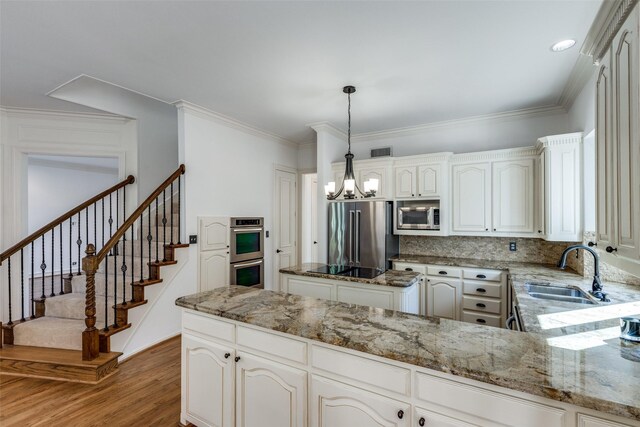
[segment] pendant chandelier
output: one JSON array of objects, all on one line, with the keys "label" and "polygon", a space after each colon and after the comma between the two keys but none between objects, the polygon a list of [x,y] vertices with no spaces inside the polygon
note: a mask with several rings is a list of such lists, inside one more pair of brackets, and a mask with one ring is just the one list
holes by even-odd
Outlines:
[{"label": "pendant chandelier", "polygon": [[345,86],[342,91],[348,95],[348,151],[345,157],[346,161],[345,172],[342,183],[338,191],[335,191],[336,183],[332,181],[325,185],[325,193],[328,200],[336,200],[344,192],[344,199],[354,199],[356,196],[356,191],[364,198],[374,197],[378,189],[378,179],[371,178],[364,183],[364,193],[359,187],[356,181],[353,169],[353,161],[354,155],[350,152],[351,144],[350,138],[351,136],[351,103],[350,98],[352,93],[355,93],[356,89],[354,86]]}]

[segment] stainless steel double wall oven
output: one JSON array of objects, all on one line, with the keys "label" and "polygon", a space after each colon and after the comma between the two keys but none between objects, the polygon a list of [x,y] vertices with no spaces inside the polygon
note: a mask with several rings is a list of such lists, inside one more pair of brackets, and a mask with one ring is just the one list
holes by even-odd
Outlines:
[{"label": "stainless steel double wall oven", "polygon": [[230,284],[235,285],[259,288],[264,288],[264,221],[262,217],[240,218],[231,218],[230,225]]}]

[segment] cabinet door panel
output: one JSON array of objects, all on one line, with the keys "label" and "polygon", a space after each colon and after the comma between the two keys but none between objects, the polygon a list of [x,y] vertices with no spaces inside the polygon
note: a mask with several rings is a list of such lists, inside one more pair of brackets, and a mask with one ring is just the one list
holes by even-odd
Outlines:
[{"label": "cabinet door panel", "polygon": [[367,168],[359,171],[357,175],[359,188],[364,192],[364,182],[370,179],[378,179],[378,191],[376,194],[375,198],[383,199],[387,197],[386,188],[386,175],[385,168]]},{"label": "cabinet door panel", "polygon": [[311,426],[316,427],[392,427],[409,426],[410,414],[410,404],[402,402],[391,399],[353,387],[348,386],[317,376],[312,376]]},{"label": "cabinet door panel", "polygon": [[440,317],[455,320],[460,320],[461,303],[462,299],[461,282],[458,280],[450,280],[435,278],[428,278],[427,287],[427,316]]},{"label": "cabinet door panel", "polygon": [[533,160],[495,162],[493,166],[493,209],[493,231],[504,232],[533,233],[533,217],[534,213],[533,206],[534,196],[533,192],[534,188],[533,183],[534,169]]},{"label": "cabinet door panel", "polygon": [[440,194],[441,166],[439,165],[426,165],[418,167],[418,196],[422,197],[429,196],[436,196]]},{"label": "cabinet door panel", "polygon": [[640,183],[638,179],[639,168],[638,145],[638,75],[640,71],[638,67],[638,44],[635,32],[635,23],[630,29],[625,24],[617,45],[614,58],[615,82],[614,94],[615,106],[616,163],[617,167],[616,181],[617,195],[616,205],[617,219],[616,235],[618,254],[632,258],[638,258],[638,212],[640,208],[638,202],[639,195],[638,190]]},{"label": "cabinet door panel", "polygon": [[220,287],[229,285],[229,272],[230,268],[229,259],[229,253],[225,250],[220,251],[216,251],[200,252],[200,276],[199,291],[201,292],[211,290]]},{"label": "cabinet door panel", "polygon": [[452,230],[455,232],[486,232],[489,228],[491,207],[491,171],[489,163],[480,163],[476,164],[455,165],[452,167],[453,179],[453,192],[452,203],[453,219]]},{"label": "cabinet door panel", "polygon": [[611,245],[613,236],[613,220],[612,216],[613,202],[612,182],[613,175],[611,109],[611,96],[610,67],[606,65],[609,60],[608,55],[601,61],[604,65],[600,67],[596,83],[596,166],[597,186],[596,190],[597,206],[596,213],[597,227],[597,239],[601,246]]},{"label": "cabinet door panel", "polygon": [[[413,425],[422,425],[432,427],[472,427],[473,425],[468,423],[445,416],[422,408],[416,407],[415,411],[416,417],[416,421]],[[424,422],[421,421],[423,418]]]},{"label": "cabinet door panel", "polygon": [[200,246],[200,251],[222,250],[229,248],[229,218],[223,217],[205,217],[199,219],[200,225],[199,248]]},{"label": "cabinet door panel", "polygon": [[242,353],[236,367],[237,388],[236,405],[238,426],[247,427],[306,427],[307,377],[306,372],[245,353]]},{"label": "cabinet door panel", "polygon": [[384,291],[373,289],[365,289],[358,287],[354,287],[338,285],[337,290],[337,300],[346,303],[363,305],[380,308],[389,309],[394,309],[394,295],[393,291]]},{"label": "cabinet door panel", "polygon": [[416,167],[395,167],[395,198],[407,198],[414,197],[416,192],[415,190],[416,184]]},{"label": "cabinet door panel", "polygon": [[[233,352],[229,349],[225,349],[183,333],[182,340],[182,407],[183,417],[199,426],[222,427],[232,427],[234,423],[233,412],[234,408],[233,395],[234,380],[232,367],[229,361],[233,359]],[[224,357],[226,353],[230,353],[229,358]]]}]

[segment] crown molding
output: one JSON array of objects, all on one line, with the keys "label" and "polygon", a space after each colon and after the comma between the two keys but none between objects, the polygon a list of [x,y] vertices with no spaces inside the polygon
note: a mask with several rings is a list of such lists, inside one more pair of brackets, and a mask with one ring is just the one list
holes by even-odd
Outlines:
[{"label": "crown molding", "polygon": [[591,56],[594,64],[598,65],[600,61],[610,46],[613,39],[639,0],[604,0],[602,5],[586,37],[581,49],[581,53]]},{"label": "crown molding", "polygon": [[522,158],[535,156],[538,154],[536,148],[532,146],[522,147],[488,151],[456,154],[450,157],[451,163],[462,163],[471,161],[475,162],[479,161],[504,160]]},{"label": "crown molding", "polygon": [[543,149],[547,147],[557,146],[567,144],[572,144],[581,143],[583,139],[583,132],[575,132],[573,133],[563,134],[546,136],[538,139],[535,146],[537,151],[541,151]]},{"label": "crown molding", "polygon": [[127,122],[136,119],[131,119],[127,117],[103,113],[97,113],[77,112],[57,110],[37,109],[26,108],[6,106],[0,106],[0,112],[9,116],[18,117],[50,116],[53,116],[61,118],[76,119],[91,119],[110,120],[122,122]]},{"label": "crown molding", "polygon": [[488,122],[492,123],[517,119],[528,118],[559,114],[565,114],[566,110],[561,106],[554,105],[552,106],[547,106],[508,111],[499,113],[474,116],[463,118],[430,123],[416,126],[405,127],[373,132],[360,133],[352,136],[352,142],[360,142],[388,138],[395,138],[419,134],[434,129],[449,127],[461,127],[483,122]]},{"label": "crown molding", "polygon": [[174,106],[179,110],[187,111],[202,118],[216,122],[225,126],[233,128],[249,134],[271,140],[292,148],[298,148],[299,144],[272,133],[263,130],[233,118],[226,116],[185,100],[180,100],[173,103]]},{"label": "crown molding", "polygon": [[[323,121],[325,122],[319,122],[308,124],[306,125],[311,128],[318,133],[323,131],[331,134],[336,137],[340,139],[347,140],[347,134],[333,125],[329,122]],[[353,134],[352,139],[353,141]]]},{"label": "crown molding", "polygon": [[566,82],[562,92],[559,97],[557,103],[567,111],[570,109],[577,97],[595,73],[597,69],[590,56],[580,54]]}]

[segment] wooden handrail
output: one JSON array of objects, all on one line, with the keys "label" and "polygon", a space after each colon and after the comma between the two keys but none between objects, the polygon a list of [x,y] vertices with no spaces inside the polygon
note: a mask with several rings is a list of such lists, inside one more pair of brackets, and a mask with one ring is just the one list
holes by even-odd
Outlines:
[{"label": "wooden handrail", "polygon": [[127,219],[116,231],[101,249],[95,257],[96,258],[95,262],[97,266],[104,260],[109,252],[115,247],[126,232],[135,222],[158,196],[180,175],[184,174],[185,170],[184,164],[181,164],[179,168],[162,183],[158,187]]},{"label": "wooden handrail", "polygon": [[0,254],[0,266],[3,261],[33,241],[40,237],[45,233],[56,227],[65,221],[84,209],[113,192],[127,185],[135,182],[135,179],[133,175],[129,175],[126,179],[96,195],[57,218],[34,232]]}]

